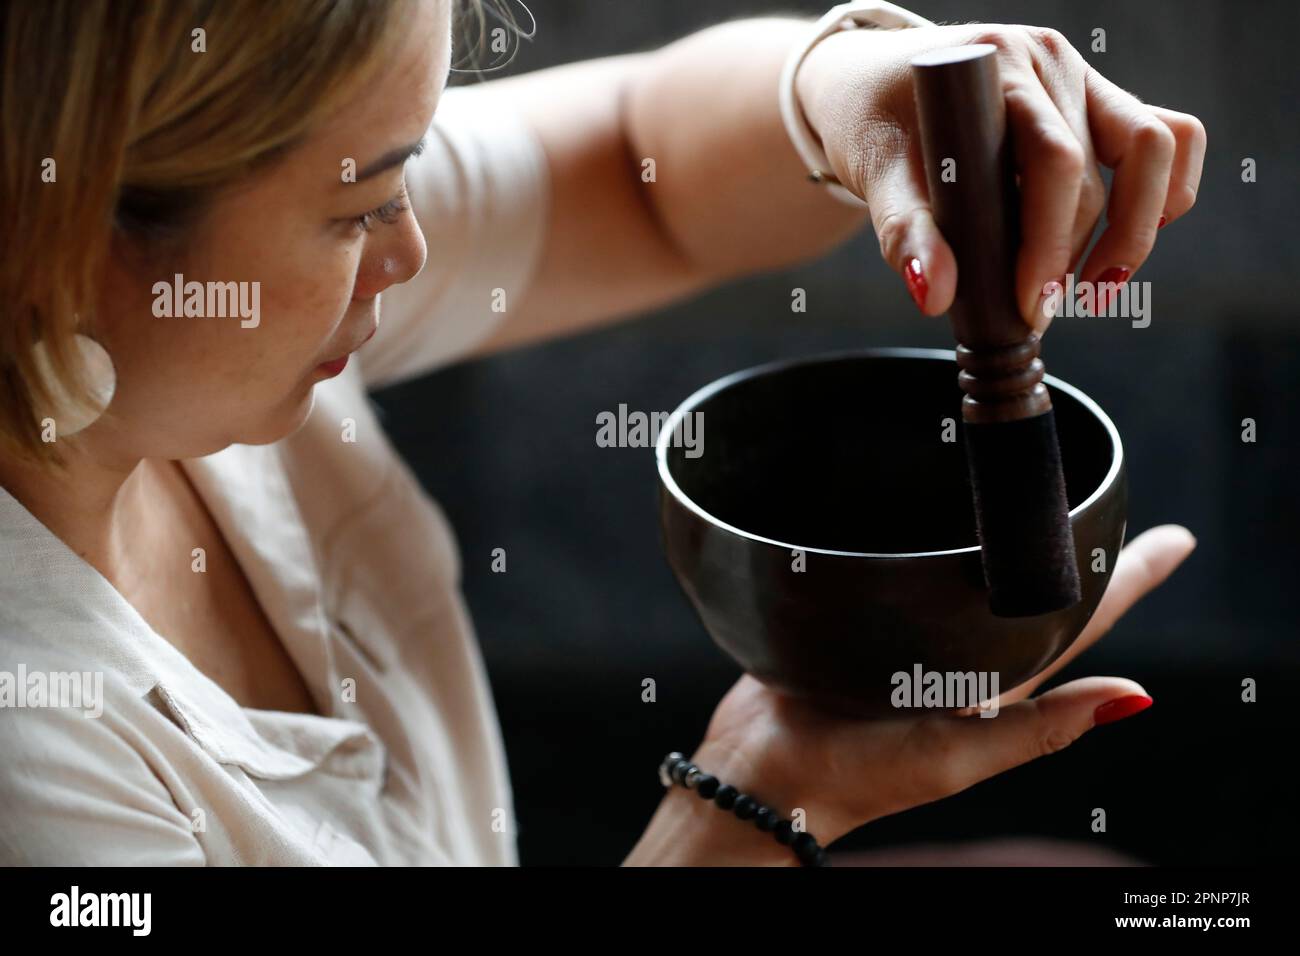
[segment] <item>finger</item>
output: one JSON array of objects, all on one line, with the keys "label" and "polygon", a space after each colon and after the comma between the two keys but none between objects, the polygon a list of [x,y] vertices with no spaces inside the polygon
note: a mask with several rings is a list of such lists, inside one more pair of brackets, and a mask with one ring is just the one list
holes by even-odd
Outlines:
[{"label": "finger", "polygon": [[[1150,253],[1164,207],[1176,149],[1175,135],[1149,108],[1090,68],[1085,80],[1092,137],[1099,161],[1115,170],[1107,210],[1107,226],[1091,252],[1081,274],[1083,281],[1123,283],[1133,276]],[[1106,306],[1104,289],[1099,294],[1098,313]]]},{"label": "finger", "polygon": [[918,768],[912,782],[914,805],[946,797],[1014,767],[1064,749],[1097,724],[1097,710],[1105,704],[1125,698],[1137,698],[1132,706],[1143,706],[1141,699],[1151,700],[1144,689],[1134,681],[1110,677],[1089,677],[1070,682],[1038,696],[1007,707],[991,718],[929,717],[914,723],[905,740],[906,753],[900,765]]},{"label": "finger", "polygon": [[1100,174],[1089,127],[1084,79],[1088,64],[1054,29],[1030,28],[1030,33],[1038,41],[1030,47],[1038,75],[1046,92],[1084,151],[1085,159],[1078,205],[1071,230],[1070,267],[1078,262],[1090,243],[1101,215],[1105,208],[1106,188]]},{"label": "finger", "polygon": [[1016,285],[1017,302],[1027,323],[1040,333],[1048,324],[1041,305],[1044,286],[1068,272],[1074,245],[1074,232],[1087,158],[1086,152],[1028,63],[1023,70],[1010,75],[1005,85],[1006,111],[1020,177],[1021,219],[1021,243],[1017,258]]},{"label": "finger", "polygon": [[1154,106],[1147,107],[1173,132],[1176,142],[1176,150],[1167,191],[1163,214],[1167,223],[1186,213],[1195,202],[1199,189],[1207,143],[1206,131],[1202,123],[1195,116]]},{"label": "finger", "polygon": [[1079,206],[1072,235],[1071,268],[1079,263],[1091,242],[1106,205],[1106,187],[1094,158],[1091,158],[1082,186]]},{"label": "finger", "polygon": [[1166,580],[1196,547],[1196,540],[1189,530],[1179,525],[1165,525],[1147,530],[1121,551],[1105,595],[1077,642],[1086,647],[1097,641],[1139,600]]},{"label": "finger", "polygon": [[[923,314],[935,316],[945,313],[951,305],[956,290],[957,270],[954,256],[934,221],[924,180],[920,178],[923,165],[918,155],[910,162],[882,163],[863,187],[883,258],[904,280],[910,295]],[[911,149],[919,148],[913,139]]]},{"label": "finger", "polygon": [[[1131,542],[1120,553],[1105,595],[1083,631],[1063,654],[1039,675],[999,696],[996,706],[1001,709],[1026,698],[1096,642],[1144,596],[1165,581],[1196,547],[1196,540],[1187,529],[1177,525],[1165,525],[1149,529]],[[958,711],[963,717],[980,713],[980,707],[974,706]]]}]

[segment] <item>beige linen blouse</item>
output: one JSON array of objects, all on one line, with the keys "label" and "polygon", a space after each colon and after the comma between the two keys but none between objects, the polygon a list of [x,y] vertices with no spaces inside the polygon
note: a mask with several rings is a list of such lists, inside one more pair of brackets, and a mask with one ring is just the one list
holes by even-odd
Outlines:
[{"label": "beige linen blouse", "polygon": [[[365,389],[420,374],[463,354],[486,337],[501,314],[492,310],[495,289],[505,289],[507,304],[519,303],[542,248],[549,189],[544,154],[523,121],[482,104],[482,92],[469,87],[445,93],[423,154],[407,168],[412,203],[430,244],[428,263],[417,279],[383,293],[381,328],[339,378],[317,385],[314,408],[302,430],[272,446],[237,446],[182,464],[222,529],[272,623],[326,717],[243,708],[144,621],[107,581],[0,488],[0,864],[415,864],[516,865],[512,798],[500,731],[475,636],[460,593],[458,551],[448,522],[393,451],[371,409]],[[87,694],[76,697],[73,674]]]}]

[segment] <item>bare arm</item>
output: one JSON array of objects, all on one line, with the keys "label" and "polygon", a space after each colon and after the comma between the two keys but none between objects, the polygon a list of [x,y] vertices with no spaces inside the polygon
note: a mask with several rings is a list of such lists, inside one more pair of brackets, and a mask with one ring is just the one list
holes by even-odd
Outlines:
[{"label": "bare arm", "polygon": [[[577,63],[489,84],[482,92],[501,97],[502,106],[521,110],[544,146],[551,173],[551,214],[545,251],[527,297],[479,351],[486,352],[584,329],[680,298],[738,275],[781,266],[826,252],[866,222],[866,215],[831,198],[811,184],[780,123],[776,84],[786,55],[807,24],[792,19],[758,19],[731,22],[696,33],[657,51]],[[644,159],[654,159],[654,182],[642,181]]]},{"label": "bare arm", "polygon": [[[581,63],[488,85],[488,97],[506,96],[535,129],[548,157],[553,200],[545,252],[532,290],[482,351],[578,330],[677,299],[732,277],[820,256],[864,224],[867,216],[811,186],[780,121],[776,86],[787,52],[807,34],[799,19],[739,20],[704,30],[654,52]],[[899,31],[854,30],[834,36],[815,46],[800,70],[797,95],[841,182],[869,202],[884,259],[907,283],[920,310],[933,316],[947,311],[956,287],[956,265],[930,214],[920,162],[907,63],[925,49],[975,42],[996,44],[1022,188],[1022,242],[1017,268],[1017,293],[1025,320],[1041,332],[1045,325],[1041,297],[1082,257],[1104,208],[1108,224],[1078,271],[1085,282],[1128,281],[1153,251],[1157,227],[1186,215],[1195,201],[1206,144],[1205,129],[1194,116],[1144,104],[1100,75],[1056,31],[1035,27],[978,24]],[[1108,198],[1097,164],[1116,170]],[[644,159],[655,162],[655,182],[641,179]]]}]

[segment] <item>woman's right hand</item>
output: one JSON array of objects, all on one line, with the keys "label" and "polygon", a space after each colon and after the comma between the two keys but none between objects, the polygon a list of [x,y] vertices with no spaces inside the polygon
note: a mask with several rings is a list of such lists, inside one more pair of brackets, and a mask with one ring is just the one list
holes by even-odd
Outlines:
[{"label": "woman's right hand", "polygon": [[[824,846],[872,820],[947,797],[1008,769],[1065,748],[1090,729],[1144,705],[1145,690],[1133,681],[1112,676],[1077,679],[1033,698],[1028,695],[1104,635],[1134,603],[1168,577],[1196,546],[1188,530],[1171,524],[1146,531],[1123,550],[1103,600],[1082,634],[1052,666],[1031,680],[999,696],[997,717],[938,715],[879,720],[852,720],[828,714],[805,701],[779,694],[745,674],[716,708],[703,742],[691,759],[700,768],[788,816],[802,809],[804,828]],[[795,864],[793,852],[677,785],[669,792],[641,842],[626,862],[630,864]]]}]

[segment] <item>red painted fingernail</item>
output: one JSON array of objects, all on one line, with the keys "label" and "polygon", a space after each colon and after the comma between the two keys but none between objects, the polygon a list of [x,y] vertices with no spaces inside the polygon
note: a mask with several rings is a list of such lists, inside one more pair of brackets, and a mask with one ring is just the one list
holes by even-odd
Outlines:
[{"label": "red painted fingernail", "polygon": [[913,257],[908,262],[904,271],[904,276],[909,292],[918,308],[924,312],[926,298],[928,291],[928,284],[924,275],[921,262],[918,258]]},{"label": "red painted fingernail", "polygon": [[1103,313],[1109,303],[1111,294],[1118,289],[1101,288],[1104,285],[1111,284],[1115,286],[1124,285],[1132,271],[1128,267],[1117,266],[1106,269],[1098,278],[1095,284],[1098,288],[1097,299],[1097,314]]},{"label": "red painted fingernail", "polygon": [[1166,225],[1167,221],[1167,217],[1162,215],[1158,222],[1158,228],[1162,228]]},{"label": "red painted fingernail", "polygon": [[1096,726],[1115,722],[1131,716],[1148,708],[1153,704],[1153,699],[1145,695],[1129,695],[1109,701],[1099,706],[1094,713],[1094,721]]}]

